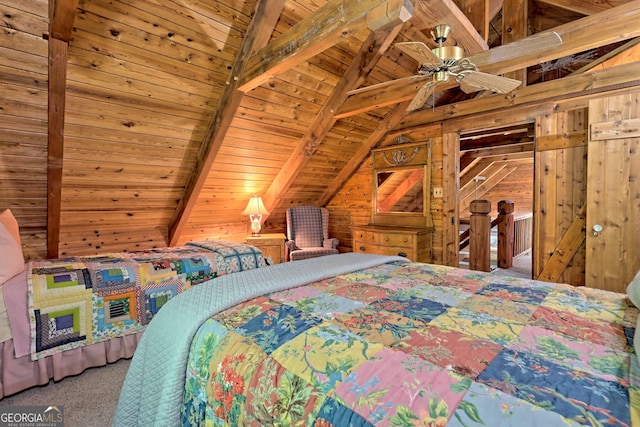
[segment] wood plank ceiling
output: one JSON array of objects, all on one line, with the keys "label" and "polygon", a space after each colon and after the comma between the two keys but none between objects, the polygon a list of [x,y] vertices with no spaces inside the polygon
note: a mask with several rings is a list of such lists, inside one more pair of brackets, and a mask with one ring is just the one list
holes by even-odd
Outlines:
[{"label": "wood plank ceiling", "polygon": [[[282,230],[285,208],[297,204],[326,205],[392,127],[442,120],[430,110],[474,96],[505,100],[518,95],[465,94],[455,85],[442,85],[424,109],[408,114],[405,109],[420,85],[412,84],[391,85],[380,91],[350,93],[354,89],[416,74],[416,62],[392,45],[404,41],[421,41],[434,48],[429,32],[433,25],[445,22],[453,28],[447,43],[461,45],[467,55],[487,52],[475,62],[481,71],[497,74],[517,72],[531,85],[585,71],[611,52],[624,55],[640,35],[640,9],[638,0],[593,3],[576,0],[531,0],[523,12],[517,0],[359,0],[223,0],[219,1],[119,0],[106,3],[99,0],[58,0],[49,4],[49,82],[47,256],[126,248],[127,238],[134,247],[175,244],[205,235],[234,236],[246,233],[246,220],[240,215],[251,195],[260,194],[271,214],[265,228]],[[492,57],[492,48],[504,42],[553,29],[563,38],[561,46],[514,59]],[[516,157],[532,149],[528,138],[508,149],[469,146],[460,162],[470,167],[486,157],[509,154]],[[1,0],[14,9],[20,9],[18,0]],[[26,12],[37,17],[42,8]],[[519,34],[507,37],[517,27]]]}]

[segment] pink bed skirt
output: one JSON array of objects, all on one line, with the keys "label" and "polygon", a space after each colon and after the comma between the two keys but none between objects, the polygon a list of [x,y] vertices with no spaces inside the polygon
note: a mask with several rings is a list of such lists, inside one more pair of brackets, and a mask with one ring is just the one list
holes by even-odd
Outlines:
[{"label": "pink bed skirt", "polygon": [[47,384],[52,379],[57,381],[69,376],[80,374],[88,368],[102,366],[112,363],[124,358],[131,358],[142,336],[142,332],[134,335],[130,335],[55,354],[33,362],[29,355],[16,359],[14,355],[13,339],[0,344],[0,399],[34,386]]}]

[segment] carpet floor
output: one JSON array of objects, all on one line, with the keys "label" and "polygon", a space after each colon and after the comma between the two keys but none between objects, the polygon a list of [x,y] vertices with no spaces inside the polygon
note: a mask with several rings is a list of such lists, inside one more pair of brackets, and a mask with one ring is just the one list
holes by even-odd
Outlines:
[{"label": "carpet floor", "polygon": [[90,368],[79,375],[65,378],[57,382],[50,381],[47,385],[32,388],[0,400],[0,406],[62,406],[64,415],[64,427],[98,427],[111,426],[123,382],[130,363],[130,359],[123,359],[104,367]]}]

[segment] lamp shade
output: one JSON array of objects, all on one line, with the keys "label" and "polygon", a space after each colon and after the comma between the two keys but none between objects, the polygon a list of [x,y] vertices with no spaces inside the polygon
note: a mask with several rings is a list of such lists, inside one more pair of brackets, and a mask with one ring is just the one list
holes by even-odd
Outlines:
[{"label": "lamp shade", "polygon": [[261,197],[257,196],[250,197],[250,199],[245,209],[242,213],[244,215],[263,215],[269,214],[264,205]]}]

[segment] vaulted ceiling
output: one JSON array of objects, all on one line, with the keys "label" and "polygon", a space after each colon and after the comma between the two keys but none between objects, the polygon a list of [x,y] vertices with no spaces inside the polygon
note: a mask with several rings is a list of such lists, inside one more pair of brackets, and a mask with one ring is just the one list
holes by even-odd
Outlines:
[{"label": "vaulted ceiling", "polygon": [[[326,205],[391,129],[397,132],[411,124],[442,120],[447,107],[472,97],[514,99],[522,88],[586,72],[606,60],[634,52],[636,62],[640,15],[640,1],[585,2],[580,0],[438,0],[225,0],[212,2],[203,0],[59,0],[52,2],[48,29],[40,22],[34,30],[13,27],[10,31],[31,33],[33,49],[48,62],[49,88],[35,82],[34,87],[46,93],[49,107],[47,126],[48,153],[47,222],[49,255],[57,254],[62,243],[82,235],[115,233],[122,227],[140,230],[140,235],[152,240],[163,234],[171,245],[203,232],[245,223],[241,214],[250,195],[261,194],[271,215],[267,223],[283,224],[285,209],[293,204]],[[511,94],[464,93],[455,82],[441,84],[422,108],[408,113],[407,106],[423,83],[402,81],[371,92],[356,89],[415,75],[419,63],[393,45],[398,42],[419,41],[434,49],[430,28],[445,22],[453,29],[445,44],[461,46],[480,71],[518,79],[524,84]],[[483,156],[512,154],[532,149],[528,128],[521,133],[513,129],[513,148],[474,146],[480,137],[489,142],[492,134],[463,136],[461,165],[477,164]],[[497,47],[552,30],[560,36],[563,44],[536,52],[499,55]],[[4,0],[12,15],[39,16],[47,6],[46,0],[35,0],[30,10],[13,0]],[[38,34],[47,34],[46,41],[37,42]]]}]

